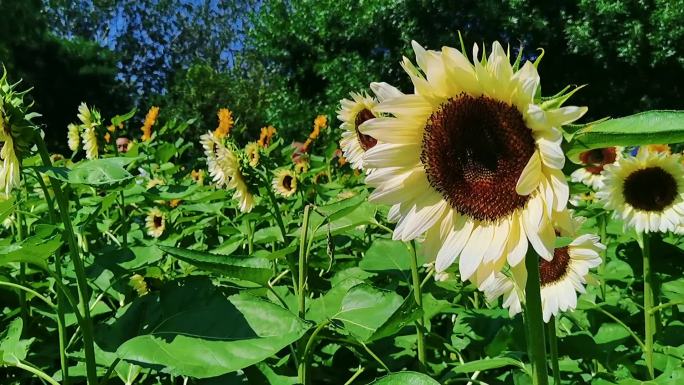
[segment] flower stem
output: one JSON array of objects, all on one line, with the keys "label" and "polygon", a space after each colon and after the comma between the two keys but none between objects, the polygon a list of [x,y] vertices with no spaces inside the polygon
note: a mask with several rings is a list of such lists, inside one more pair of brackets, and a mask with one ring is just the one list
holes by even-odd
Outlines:
[{"label": "flower stem", "polygon": [[[84,265],[80,252],[69,214],[69,201],[67,196],[63,192],[59,181],[51,176],[50,181],[59,209],[61,219],[64,226],[64,230],[69,248],[71,258],[76,276],[79,299],[79,307],[83,317],[80,324],[82,330],[86,367],[87,384],[91,385],[97,385],[98,381],[97,376],[92,323],[89,306],[89,294]],[[43,164],[48,167],[52,165],[48,151],[44,141],[37,131],[35,137],[39,153]],[[74,309],[75,312],[80,310]]]},{"label": "flower stem", "polygon": [[554,385],[560,385],[561,383],[559,366],[558,347],[557,343],[556,326],[555,318],[553,315],[547,325],[547,331],[549,339],[549,343],[552,369],[554,381]]},{"label": "flower stem", "polygon": [[[308,231],[311,205],[305,205],[300,237],[300,243],[299,252],[297,289],[298,301],[298,315],[304,321],[306,314],[306,285],[308,268],[307,247]],[[300,355],[298,372],[300,383],[304,385],[308,385],[308,363],[307,356],[313,340],[323,327],[319,326],[309,339],[308,343],[305,346],[303,339],[300,344]]]},{"label": "flower stem", "polygon": [[[17,243],[21,243],[24,239],[24,217],[20,207],[16,211],[16,222],[17,232],[16,239]],[[24,324],[28,324],[29,313],[29,309],[26,300],[26,296],[24,291],[18,292],[21,311],[21,317]],[[19,266],[19,283],[23,285],[26,281],[26,263],[20,261]],[[20,204],[18,201],[18,205]]]},{"label": "flower stem", "polygon": [[127,235],[128,231],[128,222],[126,213],[125,198],[123,188],[120,192],[120,196],[121,202],[120,204],[121,208],[122,230],[123,246],[124,250],[128,248],[128,239]]},{"label": "flower stem", "polygon": [[542,314],[541,294],[539,268],[539,258],[534,251],[529,251],[525,259],[527,274],[527,279],[525,293],[526,300],[525,309],[525,323],[528,331],[527,338],[528,352],[533,370],[533,384],[538,385],[548,385],[547,361],[546,354],[544,332],[544,324]]},{"label": "flower stem", "polygon": [[[422,302],[422,297],[421,280],[419,275],[417,257],[414,242],[410,242],[409,246],[411,253],[411,270],[413,291],[417,306],[422,310],[423,305]],[[418,359],[420,371],[425,372],[427,368],[426,361],[426,353],[424,335],[423,333],[425,322],[424,316],[421,316],[416,322],[416,331],[417,341]]]},{"label": "flower stem", "polygon": [[645,337],[644,340],[644,355],[650,378],[654,380],[653,353],[653,348],[655,329],[655,315],[652,310],[654,306],[653,279],[651,268],[650,235],[647,233],[637,234],[637,241],[642,251],[643,266],[644,316]]},{"label": "flower stem", "polygon": [[[607,256],[607,252],[608,251],[604,250],[599,253],[602,259],[601,263],[598,267],[598,274],[601,278],[600,285],[600,290],[602,298],[605,300],[606,294],[606,284],[605,279],[602,278],[605,276],[605,269]],[[607,245],[607,213],[603,213],[597,216],[597,220],[599,229],[599,235],[601,242]]]}]

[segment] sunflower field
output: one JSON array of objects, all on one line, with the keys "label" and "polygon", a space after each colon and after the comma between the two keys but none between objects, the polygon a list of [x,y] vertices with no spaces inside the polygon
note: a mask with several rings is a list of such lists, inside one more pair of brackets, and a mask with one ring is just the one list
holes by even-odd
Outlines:
[{"label": "sunflower field", "polygon": [[[554,90],[540,74],[547,59],[545,52],[501,42],[468,40],[456,29],[449,45],[408,39],[406,56],[383,53],[386,78],[367,77],[359,88],[354,67],[344,94],[331,105],[308,109],[302,130],[285,125],[302,106],[285,97],[270,107],[235,101],[211,109],[210,119],[198,118],[199,104],[137,102],[115,112],[85,101],[72,107],[65,129],[51,128],[33,94],[41,87],[30,88],[9,68],[3,69],[0,86],[0,385],[93,385],[350,384],[396,385],[501,384],[532,385],[591,384],[595,385],[684,384],[684,110],[649,109],[601,118],[577,101],[586,87],[572,84]],[[221,79],[207,67],[195,66],[173,87],[196,87],[196,79]],[[291,107],[293,114],[259,122],[256,107],[279,113]],[[279,14],[279,6],[264,2],[262,24]],[[209,84],[192,90],[193,98],[212,97]],[[172,86],[157,95],[174,94]],[[58,130],[59,144],[51,142]]]}]

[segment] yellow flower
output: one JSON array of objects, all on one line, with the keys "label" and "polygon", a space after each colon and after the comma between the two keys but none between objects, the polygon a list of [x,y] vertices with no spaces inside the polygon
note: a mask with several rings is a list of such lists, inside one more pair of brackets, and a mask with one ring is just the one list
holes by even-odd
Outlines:
[{"label": "yellow flower", "polygon": [[84,125],[82,133],[81,132],[85,153],[86,151],[86,158],[90,160],[98,158],[98,154],[99,152],[98,147],[98,143],[95,128],[95,126],[91,125]]},{"label": "yellow flower", "polygon": [[[542,103],[537,93],[540,88],[540,79],[535,65],[527,60],[519,69],[511,64],[510,57],[498,42],[494,43],[487,58],[480,58],[478,45],[474,45],[472,62],[457,49],[444,46],[441,51],[426,50],[416,42],[412,42],[419,70],[405,57],[402,65],[414,85],[414,93],[397,95],[384,99],[374,109],[387,116],[369,120],[359,127],[360,133],[374,138],[379,142],[363,154],[363,168],[371,170],[365,181],[374,188],[369,201],[391,205],[389,219],[398,222],[394,230],[393,239],[407,241],[424,235],[424,251],[435,263],[436,272],[444,271],[458,259],[461,280],[480,279],[499,271],[506,262],[511,266],[518,266],[524,259],[530,244],[543,259],[552,260],[556,237],[551,218],[552,213],[566,210],[569,188],[562,170],[566,158],[561,147],[562,137],[560,127],[581,117],[588,110],[583,107],[558,107],[559,103]],[[390,92],[387,85],[380,84],[378,90]]]},{"label": "yellow flower", "polygon": [[96,125],[93,115],[91,111],[88,107],[86,103],[82,102],[79,106],[78,108],[78,112],[77,116],[84,126],[88,127]]},{"label": "yellow flower", "polygon": [[251,142],[246,145],[245,149],[245,153],[249,161],[249,165],[252,167],[256,167],[258,165],[260,158],[260,147],[258,143],[256,142]]},{"label": "yellow flower", "polygon": [[640,146],[637,154],[644,152],[651,152],[660,153],[671,154],[671,149],[669,145],[667,144],[652,144],[648,145]]},{"label": "yellow flower", "polygon": [[147,141],[151,139],[152,135],[152,127],[156,122],[159,112],[159,107],[153,105],[149,110],[145,118],[144,125],[140,128],[143,133],[141,140],[143,141]]},{"label": "yellow flower", "polygon": [[152,178],[154,179],[149,180],[146,186],[146,190],[147,188],[148,190],[157,186],[164,185],[165,185],[165,181],[161,179],[157,178]]},{"label": "yellow flower", "polygon": [[155,238],[159,238],[164,232],[166,223],[165,216],[159,209],[155,207],[149,210],[146,219],[146,227],[148,235]]},{"label": "yellow flower", "polygon": [[142,296],[148,293],[149,291],[147,284],[144,279],[144,277],[139,274],[134,274],[130,279],[129,283],[131,287],[133,287],[136,291],[139,296]]},{"label": "yellow flower", "polygon": [[116,129],[116,128],[113,124],[108,126],[107,127],[107,131],[111,132],[109,133],[114,133]]},{"label": "yellow flower", "polygon": [[297,188],[297,180],[295,174],[291,171],[287,169],[283,169],[276,171],[274,177],[272,181],[272,185],[276,193],[285,197],[290,197],[296,192]]},{"label": "yellow flower", "polygon": [[218,126],[214,133],[217,138],[221,139],[229,135],[234,122],[231,111],[226,108],[221,108],[218,112],[219,125]]},{"label": "yellow flower", "polygon": [[80,143],[80,139],[79,126],[75,124],[72,123],[68,125],[68,146],[70,150],[74,152],[78,151],[78,150]]},{"label": "yellow flower", "polygon": [[171,208],[176,208],[182,202],[181,199],[173,199],[168,202],[168,203]]},{"label": "yellow flower", "polygon": [[106,143],[109,143],[111,138],[111,136],[109,132],[107,132],[106,134],[105,132],[104,138]]},{"label": "yellow flower", "polygon": [[603,170],[606,165],[612,164],[617,160],[622,158],[623,147],[610,147],[606,148],[599,148],[587,151],[580,154],[580,160],[585,166],[574,171],[571,175],[572,182],[580,182],[594,189],[599,189],[603,183]]},{"label": "yellow flower", "polygon": [[[7,133],[5,127],[0,127],[0,142],[2,142],[2,147],[0,150],[0,159],[2,162],[0,170],[0,199],[8,197],[12,189],[19,186],[20,182],[20,162],[17,156],[14,148],[13,137]],[[5,125],[4,121],[0,123],[0,124]]]},{"label": "yellow flower", "polygon": [[318,127],[320,129],[319,130],[327,126],[327,116],[325,115],[319,115],[315,118],[314,123],[314,127]]},{"label": "yellow flower", "polygon": [[191,175],[192,180],[198,184],[201,185],[203,185],[205,173],[204,170],[192,170]]},{"label": "yellow flower", "polygon": [[295,173],[300,174],[306,173],[309,169],[309,162],[303,159],[295,163],[294,167]]},{"label": "yellow flower", "polygon": [[263,148],[267,148],[270,144],[273,137],[276,133],[277,131],[274,127],[269,125],[269,126],[261,128],[260,137],[258,142],[261,147]]}]

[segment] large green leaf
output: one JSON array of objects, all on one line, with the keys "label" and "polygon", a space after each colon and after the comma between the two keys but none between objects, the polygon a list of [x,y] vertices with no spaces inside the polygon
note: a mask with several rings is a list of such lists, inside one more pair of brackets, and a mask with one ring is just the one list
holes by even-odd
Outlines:
[{"label": "large green leaf", "polygon": [[47,258],[54,254],[54,252],[60,248],[63,243],[60,235],[54,231],[55,229],[50,226],[43,226],[36,230],[36,234],[19,243],[14,243],[7,246],[0,246],[0,266],[12,262],[22,262],[29,263],[43,269],[47,269]]},{"label": "large green leaf", "polygon": [[68,181],[72,184],[82,184],[101,188],[118,187],[134,177],[123,167],[136,159],[128,158],[116,157],[114,158],[109,158],[89,160],[78,163],[68,174]]},{"label": "large green leaf", "polygon": [[503,367],[508,366],[516,366],[520,368],[524,368],[524,364],[518,360],[508,357],[497,357],[493,358],[489,358],[477,360],[465,363],[456,367],[452,370],[455,373],[468,373],[472,372],[489,370]]},{"label": "large green leaf", "polygon": [[[393,292],[376,289],[370,285],[364,283],[359,285],[353,286],[347,293],[342,300],[340,310],[331,318],[341,321],[344,325],[344,329],[357,338],[363,341],[370,341],[374,336],[375,332],[388,322],[392,316],[401,306],[404,301],[402,297]],[[378,337],[383,337],[386,333],[382,332]]]},{"label": "large green leaf", "polygon": [[212,377],[235,371],[265,360],[300,338],[310,326],[287,310],[268,301],[245,294],[226,296],[221,288],[215,287],[207,277],[190,277],[185,279],[170,282],[158,292],[145,295],[119,311],[115,318],[99,330],[96,338],[99,346],[106,351],[115,351],[120,358],[140,366],[173,374],[202,378]]},{"label": "large green leaf", "polygon": [[624,146],[648,144],[675,143],[684,142],[684,111],[647,111],[640,113],[620,118],[607,120],[589,125],[576,132],[567,146],[567,155],[574,162],[579,163],[579,154],[590,149],[614,146]]},{"label": "large green leaf", "polygon": [[268,281],[272,274],[271,264],[268,259],[255,257],[244,257],[244,258],[224,256],[200,251],[184,249],[160,245],[159,248],[164,251],[183,261],[205,270],[215,272],[223,275],[227,277],[253,282],[264,286]]},{"label": "large green leaf", "polygon": [[0,358],[2,358],[2,362],[13,364],[26,358],[28,352],[28,348],[34,339],[24,340],[21,339],[21,335],[23,327],[23,322],[21,318],[15,318],[9,325],[0,342]]},{"label": "large green leaf", "polygon": [[403,242],[386,239],[376,239],[371,245],[360,262],[359,267],[368,271],[389,271],[391,270],[406,271],[410,269],[410,265],[411,255],[407,247]]},{"label": "large green leaf", "polygon": [[391,374],[376,380],[368,385],[440,385],[439,382],[424,374],[419,373],[415,372],[408,372],[404,372]]}]

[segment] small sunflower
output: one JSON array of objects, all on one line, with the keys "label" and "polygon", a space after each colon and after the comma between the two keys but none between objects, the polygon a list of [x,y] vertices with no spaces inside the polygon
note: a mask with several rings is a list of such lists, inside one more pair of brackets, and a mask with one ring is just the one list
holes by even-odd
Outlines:
[{"label": "small sunflower", "polygon": [[111,134],[108,132],[106,132],[104,136],[104,139],[106,143],[110,143],[111,138]]},{"label": "small sunflower", "polygon": [[78,108],[78,112],[77,116],[82,123],[81,128],[81,138],[83,143],[83,147],[86,153],[86,158],[90,160],[98,158],[99,152],[96,128],[101,124],[101,120],[99,112],[97,110],[89,108],[86,103],[81,103]]},{"label": "small sunflower", "polygon": [[260,157],[260,145],[256,142],[249,142],[245,148],[245,155],[247,156],[249,165],[252,167],[256,167],[259,163]]},{"label": "small sunflower", "polygon": [[327,116],[325,115],[319,115],[315,118],[314,123],[314,127],[318,127],[320,129],[319,130],[327,126]]},{"label": "small sunflower", "polygon": [[230,131],[233,126],[234,122],[232,115],[232,113],[229,109],[225,108],[221,108],[217,113],[219,121],[219,124],[214,133],[217,138],[221,139],[225,137],[230,135]]},{"label": "small sunflower", "polygon": [[195,170],[193,169],[190,175],[192,180],[196,183],[200,185],[203,185],[205,174],[204,170]]},{"label": "small sunflower", "polygon": [[164,185],[165,185],[165,181],[159,178],[152,178],[154,179],[150,179],[146,185],[146,189],[151,189],[157,186]]},{"label": "small sunflower", "polygon": [[94,126],[84,126],[82,133],[82,137],[85,153],[86,151],[86,158],[90,160],[98,158],[98,152],[99,154],[97,136],[96,131]]},{"label": "small sunflower", "polygon": [[648,151],[650,152],[663,153],[669,155],[671,154],[671,149],[669,145],[667,144],[652,144],[648,145],[640,146],[638,152]]},{"label": "small sunflower", "polygon": [[159,238],[163,233],[165,229],[166,222],[165,215],[156,207],[149,210],[146,219],[146,227],[148,235],[155,238]]},{"label": "small sunflower", "polygon": [[144,133],[141,138],[142,142],[151,140],[152,134],[152,127],[156,122],[159,112],[159,107],[153,105],[148,111],[146,115],[144,123],[140,130]]},{"label": "small sunflower", "polygon": [[[575,309],[577,304],[577,293],[584,293],[590,269],[597,267],[601,262],[600,254],[605,248],[596,235],[586,234],[575,238],[569,245],[555,249],[553,258],[549,261],[541,259],[539,267],[543,318],[548,323],[552,315],[556,317],[559,313]],[[504,299],[503,307],[509,309],[509,315],[513,316],[522,311],[522,304],[524,297],[524,286],[528,275],[520,263],[519,267],[514,267],[506,274],[499,272],[484,282],[479,288],[484,291],[488,301],[492,301],[503,294]]]},{"label": "small sunflower", "polygon": [[300,159],[299,161],[295,162],[294,166],[294,170],[296,174],[301,174],[306,173],[309,169],[309,162],[305,159]]},{"label": "small sunflower", "polygon": [[659,232],[674,231],[680,224],[684,224],[684,166],[681,162],[680,155],[669,155],[662,153],[644,151],[638,153],[637,157],[625,157],[613,165],[606,166],[604,184],[596,195],[606,209],[613,210],[613,216],[624,221],[626,227],[634,228],[638,232]]},{"label": "small sunflower", "polygon": [[180,199],[171,199],[173,200],[169,200],[168,203],[171,208],[175,208],[181,204],[182,200]]},{"label": "small sunflower", "polygon": [[295,174],[291,170],[285,169],[280,170],[276,171],[272,183],[273,188],[276,193],[285,197],[290,197],[296,192],[297,188],[297,180]]},{"label": "small sunflower", "polygon": [[[5,127],[0,127],[0,141],[2,144],[0,151],[0,159],[2,162],[0,170],[0,199],[9,196],[12,189],[20,185],[20,162],[15,151],[13,137],[7,133]],[[0,122],[0,124],[4,124],[4,122]]]},{"label": "small sunflower", "polygon": [[79,126],[75,124],[72,123],[68,125],[68,146],[70,150],[74,152],[78,151],[78,149],[80,145],[80,139]]},{"label": "small sunflower", "polygon": [[266,148],[270,146],[272,139],[277,132],[276,128],[270,125],[269,126],[261,128],[260,137],[258,141],[259,145],[263,148]]},{"label": "small sunflower", "polygon": [[622,158],[622,153],[623,149],[620,147],[609,147],[605,148],[594,149],[581,153],[579,157],[584,166],[574,171],[571,175],[571,181],[582,183],[596,190],[600,188],[603,182],[603,171],[606,165],[612,164]]},{"label": "small sunflower", "polygon": [[351,92],[351,100],[344,98],[341,102],[341,108],[338,112],[338,119],[342,121],[341,127],[343,131],[340,146],[344,152],[344,156],[351,164],[353,169],[363,169],[363,154],[377,144],[377,140],[371,136],[360,133],[359,126],[369,120],[380,116],[380,114],[374,111],[378,101],[366,94],[360,94]]},{"label": "small sunflower", "polygon": [[402,65],[414,84],[414,93],[389,97],[378,104],[374,110],[387,116],[366,121],[359,129],[361,134],[372,136],[379,142],[364,154],[363,168],[371,168],[365,182],[374,188],[370,201],[391,205],[392,218],[398,221],[393,237],[397,240],[411,240],[425,234],[425,249],[435,261],[436,271],[444,271],[458,259],[461,279],[469,279],[481,265],[503,266],[506,261],[513,267],[525,259],[529,243],[539,255],[548,260],[552,259],[555,235],[551,221],[552,214],[566,209],[569,190],[562,168],[566,159],[561,147],[562,138],[561,127],[578,119],[588,110],[584,107],[559,107],[566,97],[543,103],[538,95],[540,80],[535,64],[527,60],[519,69],[511,65],[510,58],[498,41],[494,43],[488,57],[480,57],[478,45],[474,46],[472,63],[458,50],[444,46],[441,51],[426,50],[413,41],[419,70],[406,57]]}]

